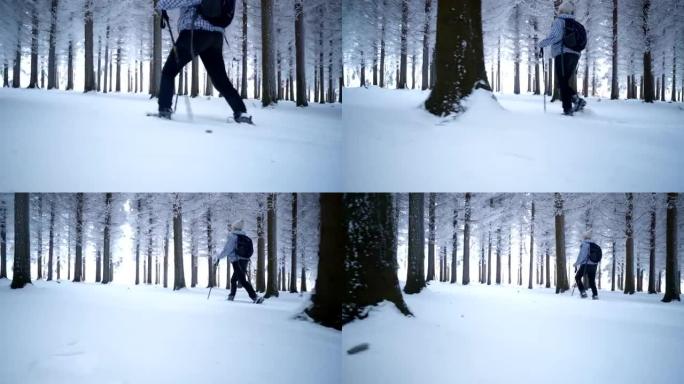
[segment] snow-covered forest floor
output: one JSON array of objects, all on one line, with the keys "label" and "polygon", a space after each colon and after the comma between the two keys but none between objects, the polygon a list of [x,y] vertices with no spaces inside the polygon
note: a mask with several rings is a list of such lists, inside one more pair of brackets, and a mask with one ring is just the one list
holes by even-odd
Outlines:
[{"label": "snow-covered forest floor", "polygon": [[10,383],[227,383],[336,383],[335,378],[340,378],[340,332],[305,321],[293,319],[309,297],[281,292],[279,298],[266,300],[263,305],[252,305],[243,289],[239,290],[235,302],[226,301],[227,290],[214,288],[208,301],[206,288],[187,289],[177,292],[156,287],[112,285],[39,281],[20,290],[9,290],[10,280],[0,280],[0,346],[3,351],[0,361],[0,381]]},{"label": "snow-covered forest floor", "polygon": [[388,90],[372,87],[346,89],[343,116],[345,128],[346,189],[351,191],[404,192],[429,191],[499,191],[503,185],[509,192],[545,191],[588,192],[639,191],[651,192],[684,189],[684,158],[680,155],[684,144],[684,105],[680,103],[657,103],[650,105],[634,100],[609,101],[589,97],[587,110],[571,118],[562,116],[560,102],[549,104],[544,115],[542,96],[497,94],[498,105],[483,91],[475,93],[466,103],[469,109],[465,114],[452,118],[438,118],[426,112],[422,106],[429,92]]},{"label": "snow-covered forest floor", "polygon": [[433,282],[420,294],[403,296],[415,317],[404,317],[391,303],[385,302],[377,309],[372,309],[368,319],[352,322],[344,327],[343,351],[362,343],[370,343],[370,348],[366,351],[344,357],[343,370],[347,382],[360,384],[385,382],[398,384],[424,382],[502,383],[678,383],[684,373],[680,358],[684,352],[684,304],[678,302],[666,304],[659,301],[663,296],[643,293],[627,296],[620,292],[599,291],[600,300],[580,299],[577,293],[556,295],[553,289],[535,289],[482,286],[476,283],[466,287]]},{"label": "snow-covered forest floor", "polygon": [[289,192],[323,192],[340,190],[342,185],[338,170],[342,167],[342,149],[341,106],[312,104],[307,108],[298,108],[291,102],[282,102],[275,108],[263,109],[259,101],[248,100],[246,104],[257,125],[253,126],[226,123],[232,112],[221,97],[190,99],[195,123],[189,123],[183,96],[178,102],[177,121],[167,121],[145,116],[146,112],[157,112],[157,102],[141,94],[105,94],[1,88],[0,93],[0,114],[2,121],[0,132],[0,189],[4,191],[25,190],[36,192],[80,191],[84,192],[109,190],[203,192],[217,191],[246,192],[258,191]]}]

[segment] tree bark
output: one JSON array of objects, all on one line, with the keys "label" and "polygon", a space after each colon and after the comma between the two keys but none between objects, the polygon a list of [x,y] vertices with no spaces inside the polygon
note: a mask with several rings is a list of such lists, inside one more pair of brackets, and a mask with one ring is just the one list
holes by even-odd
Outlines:
[{"label": "tree bark", "polygon": [[[405,315],[411,314],[402,296],[397,275],[397,224],[395,216],[392,195],[388,194],[348,194],[343,198],[338,195],[321,195],[321,211],[328,210],[334,215],[321,215],[321,239],[323,239],[324,228],[331,228],[326,233],[337,238],[339,244],[320,243],[331,246],[331,252],[346,249],[345,269],[346,285],[342,307],[342,323],[346,324],[356,319],[362,319],[368,316],[367,307],[375,305],[385,300],[392,302]],[[344,219],[339,219],[343,214],[339,207],[344,207]]]},{"label": "tree bark", "polygon": [[273,297],[278,297],[279,293],[277,283],[278,266],[277,257],[277,234],[276,211],[277,198],[275,194],[269,194],[267,200],[267,230],[268,268],[266,291],[265,296],[266,298]]},{"label": "tree bark", "polygon": [[42,273],[43,261],[42,257],[43,249],[43,240],[42,236],[43,232],[42,226],[43,218],[43,195],[38,193],[38,201],[37,234],[37,280],[43,279],[43,271]]},{"label": "tree bark", "polygon": [[632,192],[626,195],[627,202],[626,223],[625,233],[626,239],[626,253],[625,262],[626,266],[625,271],[625,279],[624,294],[633,294],[635,291],[634,260],[633,215],[634,205]]},{"label": "tree bark", "polygon": [[66,90],[73,90],[73,55],[73,42],[74,41],[70,40],[68,46],[67,70],[67,85]]},{"label": "tree bark", "polygon": [[435,216],[436,202],[436,194],[430,192],[428,202],[429,207],[428,212],[428,269],[427,273],[426,282],[434,280],[435,270],[435,240],[436,220]]},{"label": "tree bark", "polygon": [[102,262],[102,285],[111,282],[111,274],[110,270],[111,256],[110,244],[111,240],[111,226],[112,204],[112,193],[105,193],[105,216],[103,233],[104,231]]},{"label": "tree bark", "polygon": [[481,8],[481,0],[466,1],[452,0],[440,0],[438,7],[436,54],[437,79],[435,87],[425,104],[426,110],[435,115],[442,116],[462,112],[461,99],[469,95],[473,89],[480,88],[491,90],[488,83],[484,63]]},{"label": "tree bark", "polygon": [[32,13],[31,20],[32,18],[31,27],[31,44],[30,67],[30,80],[28,88],[38,88],[38,56],[39,22],[38,11],[36,2],[34,3]]},{"label": "tree bark", "polygon": [[612,65],[611,88],[611,99],[615,100],[619,99],[619,91],[618,68],[618,0],[613,0],[612,19]]},{"label": "tree bark", "polygon": [[293,192],[292,197],[292,208],[291,249],[291,256],[290,269],[291,267],[290,277],[289,292],[293,293],[297,293],[297,226],[297,202],[297,194]]},{"label": "tree bark", "polygon": [[470,230],[471,208],[471,194],[466,192],[465,197],[464,223],[463,264],[463,268],[462,285],[469,285],[469,260],[470,248],[469,250],[470,242]]},{"label": "tree bark", "polygon": [[[262,93],[261,98],[263,107],[266,107],[277,103],[275,67],[274,46],[275,42],[274,29],[273,10],[274,0],[261,0],[262,36]],[[277,288],[276,295],[277,297]]]},{"label": "tree bark", "polygon": [[533,288],[532,278],[533,274],[534,262],[534,242],[535,220],[535,203],[536,202],[532,201],[531,206],[530,237],[530,250],[529,259],[530,257],[529,264],[529,273],[528,290]]},{"label": "tree bark", "polygon": [[680,301],[680,281],[681,277],[678,266],[677,221],[677,207],[678,193],[668,193],[667,199],[666,230],[666,261],[665,284],[665,294],[662,302],[670,302],[674,300]]},{"label": "tree bark", "polygon": [[386,12],[387,6],[387,0],[382,0],[382,12],[381,10],[382,17],[380,39],[380,56],[379,79],[379,86],[383,89],[385,86],[385,70],[386,48],[386,40],[387,20],[387,16]]},{"label": "tree bark", "polygon": [[[84,92],[95,91],[96,89],[94,73],[94,63],[93,56],[94,58],[93,50],[94,46],[93,35],[93,4],[92,0],[87,0],[85,7],[85,48],[85,61],[84,68],[85,72],[84,77]],[[120,54],[120,47],[119,49],[119,56]]]},{"label": "tree bark", "polygon": [[305,20],[303,0],[295,0],[295,34],[296,68],[296,105],[299,107],[304,107],[308,106],[308,103],[306,91],[306,58],[305,54],[306,50],[305,31]]},{"label": "tree bark", "polygon": [[56,49],[57,18],[58,0],[51,0],[51,20],[49,36],[48,70],[48,89],[54,89],[58,88],[57,70]]},{"label": "tree bark", "polygon": [[7,202],[0,199],[0,279],[7,278],[7,269],[6,265],[7,255]]},{"label": "tree bark", "polygon": [[29,227],[30,217],[30,197],[28,193],[15,193],[15,197],[14,208],[15,212],[14,219],[14,252],[13,277],[11,285],[11,289],[23,288],[27,284],[31,284],[30,269],[30,231]]},{"label": "tree bark", "polygon": [[241,88],[241,97],[246,100],[248,96],[247,92],[248,86],[247,70],[248,64],[248,57],[248,0],[242,0],[242,65]]},{"label": "tree bark", "polygon": [[146,284],[152,284],[152,264],[153,242],[153,238],[154,216],[154,209],[151,203],[152,202],[148,202],[148,223],[149,225],[147,233],[148,246],[147,249],[147,271]]},{"label": "tree bark", "polygon": [[644,37],[646,42],[643,58],[643,80],[642,84],[643,100],[648,103],[652,103],[655,99],[654,88],[654,79],[652,71],[652,64],[651,41],[649,33],[649,16],[651,0],[643,0],[643,21],[642,21]]},{"label": "tree bark", "polygon": [[259,292],[265,292],[266,288],[265,271],[265,248],[264,225],[263,198],[258,197],[258,202],[259,210],[257,214],[257,256],[256,291]]},{"label": "tree bark", "polygon": [[654,193],[652,196],[653,200],[651,208],[650,217],[649,242],[649,269],[648,292],[650,294],[657,293],[655,287],[656,280],[655,275],[655,262],[656,234],[656,197]]},{"label": "tree bark", "polygon": [[[157,97],[159,92],[159,88],[161,81],[162,59],[162,48],[161,25],[161,16],[155,12],[153,17],[152,52],[152,59],[150,65],[150,87],[149,92],[152,97]],[[155,8],[159,0],[154,0],[153,5]]]},{"label": "tree bark", "polygon": [[174,286],[173,290],[179,290],[185,288],[186,286],[184,274],[183,259],[183,240],[182,205],[181,198],[177,193],[174,198],[173,207],[173,222],[174,244]]},{"label": "tree bark", "polygon": [[74,282],[80,282],[84,280],[82,275],[83,269],[83,257],[82,253],[83,247],[83,220],[84,198],[84,193],[76,193],[76,237],[75,252],[74,275]]},{"label": "tree bark", "polygon": [[568,290],[569,286],[566,269],[565,240],[565,224],[563,206],[563,200],[560,193],[555,193],[554,196],[555,218],[555,232],[556,254],[556,293],[562,293]]},{"label": "tree bark", "polygon": [[[206,232],[207,236],[208,258],[208,283],[207,288],[215,287],[217,286],[216,275],[216,270],[214,266],[212,258],[214,255],[214,251],[213,228],[212,221],[213,217],[211,208],[208,208],[206,215]],[[227,289],[229,289],[230,279],[227,279]],[[230,264],[227,260],[227,266]],[[229,269],[231,268],[227,267],[229,271]]]},{"label": "tree bark", "polygon": [[424,194],[420,193],[411,193],[409,197],[408,256],[408,264],[406,284],[403,291],[408,294],[418,293],[426,286],[424,270],[424,261],[425,257],[424,252],[425,239],[424,222]]},{"label": "tree bark", "polygon": [[397,86],[398,89],[405,89],[407,86],[407,77],[408,47],[408,29],[409,7],[409,0],[401,0],[401,10],[402,8],[401,17],[400,44],[400,61],[399,76]]},{"label": "tree bark", "polygon": [[167,289],[168,283],[168,262],[169,246],[170,228],[170,224],[167,219],[166,225],[164,241],[164,247],[163,245],[164,250],[163,263],[163,287]]},{"label": "tree bark", "polygon": [[458,238],[458,212],[457,208],[454,208],[452,226],[453,224],[452,247],[451,270],[451,276],[450,283],[457,283],[457,260]]},{"label": "tree bark", "polygon": [[[430,49],[430,32],[432,0],[425,0],[425,15],[423,33],[423,40],[422,63],[422,84],[421,89],[426,91],[429,87],[429,79],[430,61],[429,57]],[[452,277],[453,280],[453,274]]]}]

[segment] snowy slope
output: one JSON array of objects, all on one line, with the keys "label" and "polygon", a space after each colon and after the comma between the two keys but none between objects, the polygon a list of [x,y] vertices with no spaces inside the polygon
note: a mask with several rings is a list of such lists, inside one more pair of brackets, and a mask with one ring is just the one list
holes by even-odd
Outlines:
[{"label": "snowy slope", "polygon": [[222,98],[197,98],[191,100],[195,123],[189,125],[184,100],[179,99],[177,119],[181,121],[168,122],[146,117],[145,113],[157,110],[156,102],[141,94],[84,94],[77,92],[50,91],[2,88],[0,96],[0,191],[88,192],[92,191],[199,192],[294,192],[319,192],[340,190],[342,183],[337,172],[341,166],[341,105],[313,105],[305,109],[296,108],[295,103],[283,102],[274,108],[263,109],[257,101],[249,100],[246,104],[256,123],[257,127],[225,123],[232,112]]},{"label": "snowy slope", "polygon": [[226,290],[214,289],[208,302],[206,289],[190,289],[177,292],[156,287],[61,283],[39,281],[21,290],[9,290],[9,280],[0,280],[0,346],[3,351],[0,358],[0,383],[97,383],[108,384],[139,383],[224,383],[233,382],[242,384],[281,383],[319,384],[340,382],[340,347],[341,333],[309,322],[291,319],[303,305],[306,298],[284,292],[279,299],[269,299],[262,305],[251,304],[242,289],[234,302],[225,301]]},{"label": "snowy slope", "polygon": [[370,343],[370,350],[344,357],[343,372],[347,383],[435,383],[440,382],[557,384],[574,383],[652,383],[656,384],[679,383],[684,373],[681,357],[684,353],[684,305],[680,303],[660,304],[661,295],[636,294],[630,297],[620,293],[599,291],[600,301],[583,300],[569,294],[558,296],[549,289],[533,290],[482,286],[476,283],[466,287],[433,282],[426,290],[416,295],[405,295],[406,302],[416,317],[410,318],[402,316],[393,305],[386,303],[371,313],[369,318],[349,324],[343,330],[343,351],[364,342]]},{"label": "snowy slope", "polygon": [[482,92],[468,100],[469,112],[455,118],[438,118],[422,110],[422,104],[428,96],[428,92],[387,90],[372,87],[346,89],[343,116],[346,131],[345,148],[347,191],[408,192],[501,191],[503,185],[507,192],[607,192],[626,191],[664,192],[684,189],[684,105],[680,104],[657,103],[649,106],[638,101],[617,101],[589,99],[587,111],[572,118],[562,116],[560,103],[549,104],[544,115],[542,97],[529,95],[497,95],[498,105]]}]

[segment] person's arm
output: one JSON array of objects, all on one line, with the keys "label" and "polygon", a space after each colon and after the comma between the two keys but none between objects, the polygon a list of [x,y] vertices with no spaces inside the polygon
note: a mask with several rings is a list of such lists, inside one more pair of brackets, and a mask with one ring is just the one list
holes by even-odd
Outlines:
[{"label": "person's arm", "polygon": [[578,267],[582,265],[585,261],[588,255],[588,250],[589,246],[587,242],[586,241],[581,243],[580,250],[575,263],[574,264],[575,267]]},{"label": "person's arm", "polygon": [[562,40],[563,36],[564,22],[561,18],[556,18],[553,23],[551,30],[548,36],[544,39],[538,43],[538,47],[541,48],[557,43]]},{"label": "person's arm", "polygon": [[199,5],[203,0],[160,0],[157,4],[156,9],[160,11],[165,10],[173,9],[182,7],[193,6]]},{"label": "person's arm", "polygon": [[218,264],[220,260],[226,257],[229,253],[231,249],[229,246],[230,246],[232,236],[229,238],[221,252],[215,256],[213,261],[214,265]]}]

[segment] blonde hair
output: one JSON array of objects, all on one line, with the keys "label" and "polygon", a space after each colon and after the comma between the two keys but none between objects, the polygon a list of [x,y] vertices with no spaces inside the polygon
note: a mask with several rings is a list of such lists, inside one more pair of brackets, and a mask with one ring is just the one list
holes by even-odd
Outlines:
[{"label": "blonde hair", "polygon": [[573,2],[568,0],[566,0],[559,6],[558,11],[559,9],[559,14],[571,14],[571,15],[575,13],[575,6]]}]

